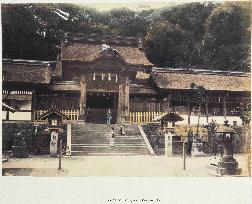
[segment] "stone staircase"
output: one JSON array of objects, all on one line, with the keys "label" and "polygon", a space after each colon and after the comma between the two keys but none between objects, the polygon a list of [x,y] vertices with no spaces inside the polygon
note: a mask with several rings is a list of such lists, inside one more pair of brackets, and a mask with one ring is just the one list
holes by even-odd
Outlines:
[{"label": "stone staircase", "polygon": [[114,147],[110,147],[110,137],[109,135],[110,131],[110,127],[105,124],[95,124],[87,123],[85,124],[76,124],[72,125],[72,143],[71,147],[72,151],[72,156],[90,155],[146,155],[150,154],[145,142],[137,126],[138,125],[126,125],[126,134],[121,136],[120,131],[120,125],[113,125],[115,128],[115,142]]}]

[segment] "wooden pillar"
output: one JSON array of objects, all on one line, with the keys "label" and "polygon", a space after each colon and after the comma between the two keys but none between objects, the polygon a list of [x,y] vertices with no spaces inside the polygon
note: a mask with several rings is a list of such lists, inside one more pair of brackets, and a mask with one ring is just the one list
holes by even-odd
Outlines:
[{"label": "wooden pillar", "polygon": [[85,117],[86,103],[86,86],[85,75],[81,75],[80,85],[81,89],[80,94],[80,107],[79,120],[81,121],[85,121]]},{"label": "wooden pillar", "polygon": [[35,91],[33,92],[32,93],[32,97],[31,112],[31,120],[34,121],[35,119],[36,107],[37,109],[36,105],[37,107],[37,95]]},{"label": "wooden pillar", "polygon": [[224,117],[226,120],[227,113],[226,106],[226,102],[227,94],[225,93],[223,100],[223,111]]},{"label": "wooden pillar", "polygon": [[206,114],[207,124],[209,121],[209,119],[208,116],[209,118],[208,114],[209,116],[208,109],[208,97],[206,97],[206,101],[205,106],[206,110]]},{"label": "wooden pillar", "polygon": [[122,113],[123,104],[124,100],[122,99],[124,99],[123,94],[124,96],[123,85],[121,84],[119,84],[118,99],[118,110],[117,119],[117,123],[120,123],[121,121],[121,117],[123,116]]},{"label": "wooden pillar", "polygon": [[187,104],[187,108],[188,120],[188,124],[190,124],[190,118],[191,112],[190,99],[188,99]]},{"label": "wooden pillar", "polygon": [[[8,109],[6,112],[6,121],[10,121],[9,120],[10,111]],[[6,104],[9,105],[10,105],[10,104],[9,100],[6,100]]]},{"label": "wooden pillar", "polygon": [[129,119],[129,79],[127,75],[125,82],[124,91],[124,106],[125,110],[124,111],[125,121],[129,121],[130,117]]},{"label": "wooden pillar", "polygon": [[167,100],[167,109],[171,109],[171,93],[169,92]]},{"label": "wooden pillar", "polygon": [[6,113],[6,121],[9,121],[9,110],[7,110]]}]

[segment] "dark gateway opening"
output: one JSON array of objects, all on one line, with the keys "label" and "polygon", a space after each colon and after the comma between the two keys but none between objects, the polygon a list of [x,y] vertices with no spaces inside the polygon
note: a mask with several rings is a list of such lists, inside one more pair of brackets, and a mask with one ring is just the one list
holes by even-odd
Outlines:
[{"label": "dark gateway opening", "polygon": [[87,103],[86,101],[87,107],[87,116],[86,120],[87,122],[98,123],[106,123],[106,120],[107,112],[110,108],[112,115],[112,123],[114,123],[116,122],[117,110],[117,94],[115,93],[109,93],[93,92],[89,92],[87,95]]}]

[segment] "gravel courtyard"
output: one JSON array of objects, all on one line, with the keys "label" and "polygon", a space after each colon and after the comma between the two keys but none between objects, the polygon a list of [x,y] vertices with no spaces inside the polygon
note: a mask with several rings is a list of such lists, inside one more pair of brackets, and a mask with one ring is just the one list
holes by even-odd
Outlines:
[{"label": "gravel courtyard", "polygon": [[[23,159],[21,158],[9,158],[7,162],[2,162],[3,175],[8,176],[82,176],[134,176],[157,177],[182,177],[186,176],[199,177],[210,177],[217,176],[215,167],[210,164],[214,157],[190,157],[186,158],[186,170],[183,170],[183,158],[181,157],[148,156],[100,156],[66,157],[62,158],[62,170],[57,170],[58,166],[58,158],[52,158],[48,157],[35,157]],[[243,170],[240,176],[246,176],[246,172],[244,171],[246,164],[246,157],[243,155],[236,155],[235,157],[239,164],[239,168],[242,168]]]}]

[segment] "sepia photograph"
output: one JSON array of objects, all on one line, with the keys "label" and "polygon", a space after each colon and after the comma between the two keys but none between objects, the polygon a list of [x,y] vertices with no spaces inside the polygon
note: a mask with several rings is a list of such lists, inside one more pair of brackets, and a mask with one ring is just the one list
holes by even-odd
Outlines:
[{"label": "sepia photograph", "polygon": [[251,1],[245,1],[161,2],[107,3],[1,3],[2,51],[2,176],[57,177],[193,177],[251,177],[251,77],[250,73],[251,59]]}]

